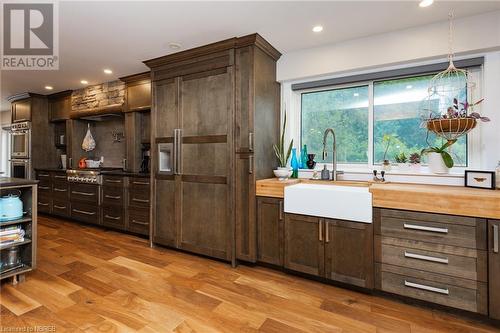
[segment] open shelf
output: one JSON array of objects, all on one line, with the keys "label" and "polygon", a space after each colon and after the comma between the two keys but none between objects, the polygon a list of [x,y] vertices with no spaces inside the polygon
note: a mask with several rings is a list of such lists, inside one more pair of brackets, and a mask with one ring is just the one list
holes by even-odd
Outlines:
[{"label": "open shelf", "polygon": [[25,238],[24,241],[16,242],[3,245],[0,245],[0,250],[2,250],[7,249],[12,247],[17,246],[28,244],[32,242],[32,240],[27,238]]},{"label": "open shelf", "polygon": [[0,275],[0,279],[2,279],[10,277],[15,275],[22,274],[26,272],[31,271],[32,269],[30,265],[24,265],[20,267],[13,270],[10,270],[4,273],[1,273]]},{"label": "open shelf", "polygon": [[31,215],[27,215],[23,217],[22,218],[10,221],[0,221],[0,228],[3,227],[18,224],[22,223],[31,222],[32,220],[32,219]]}]

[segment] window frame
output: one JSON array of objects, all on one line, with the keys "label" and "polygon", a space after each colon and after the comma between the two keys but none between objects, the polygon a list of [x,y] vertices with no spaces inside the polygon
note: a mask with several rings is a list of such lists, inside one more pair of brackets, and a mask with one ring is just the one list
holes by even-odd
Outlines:
[{"label": "window frame", "polygon": [[[348,171],[369,171],[381,168],[381,164],[374,163],[374,140],[373,136],[374,132],[374,83],[384,81],[425,76],[436,74],[438,72],[428,72],[423,73],[384,78],[375,80],[354,82],[350,83],[298,90],[292,90],[292,108],[299,111],[295,113],[294,121],[298,124],[293,132],[295,133],[294,137],[298,138],[299,147],[303,147],[302,136],[302,94],[350,88],[368,86],[368,152],[367,150],[368,163],[337,163],[341,168]],[[480,130],[481,126],[478,126],[467,135],[466,154],[467,161],[466,166],[452,167],[451,173],[462,173],[465,169],[476,168],[480,167]],[[476,100],[481,94],[483,66],[475,66],[468,69],[471,80],[476,83],[475,96],[471,96],[471,100]],[[404,170],[404,173],[418,174],[419,173],[427,173],[427,169],[425,164],[420,172]],[[331,168],[333,163],[327,163],[317,162],[321,168],[325,164]],[[476,111],[481,112],[481,104]]]}]

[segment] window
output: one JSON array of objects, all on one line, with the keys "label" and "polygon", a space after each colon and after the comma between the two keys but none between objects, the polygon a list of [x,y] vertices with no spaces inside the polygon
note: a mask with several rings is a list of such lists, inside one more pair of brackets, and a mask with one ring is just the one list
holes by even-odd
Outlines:
[{"label": "window", "polygon": [[[335,88],[327,90],[307,92],[301,93],[301,145],[307,144],[308,153],[316,154],[316,161],[331,163],[332,158],[330,153],[326,162],[321,159],[323,144],[323,132],[330,127],[335,130],[337,142],[337,155],[338,163],[349,164],[363,164],[373,165],[382,163],[385,149],[382,139],[386,134],[392,137],[390,147],[385,158],[395,163],[394,155],[403,153],[407,156],[431,145],[436,146],[440,145],[445,141],[421,127],[422,118],[428,116],[426,110],[430,104],[447,103],[442,100],[429,100],[427,91],[430,81],[434,74],[377,81],[373,81],[350,87]],[[467,139],[465,135],[453,145],[451,152],[454,158],[456,166],[467,166]],[[331,151],[332,139],[330,135],[327,142],[327,150]]]}]

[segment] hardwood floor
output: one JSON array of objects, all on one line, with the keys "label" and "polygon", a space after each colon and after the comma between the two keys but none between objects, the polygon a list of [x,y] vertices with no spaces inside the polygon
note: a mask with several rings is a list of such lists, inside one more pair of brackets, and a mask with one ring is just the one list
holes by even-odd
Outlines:
[{"label": "hardwood floor", "polygon": [[408,305],[384,298],[355,292],[288,275],[265,268],[241,266],[235,269],[226,264],[162,248],[150,249],[145,239],[52,218],[39,217],[38,268],[27,275],[26,282],[14,286],[9,283],[2,283],[0,305],[1,319],[0,332],[15,327],[49,326],[46,331],[67,332],[276,332],[284,333],[295,332],[398,332],[500,332],[491,326],[441,312]]}]

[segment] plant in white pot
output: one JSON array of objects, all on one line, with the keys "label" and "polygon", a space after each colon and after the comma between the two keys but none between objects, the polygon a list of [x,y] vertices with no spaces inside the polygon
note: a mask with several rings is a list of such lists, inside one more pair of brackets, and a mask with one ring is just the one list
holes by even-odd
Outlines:
[{"label": "plant in white pot", "polygon": [[285,152],[285,134],[287,117],[286,116],[286,112],[285,110],[283,126],[281,133],[279,145],[273,144],[274,152],[278,160],[278,168],[273,171],[275,176],[281,180],[285,180],[290,176],[291,172],[289,167],[287,167],[288,160],[289,160],[293,144],[293,138]]},{"label": "plant in white pot", "polygon": [[447,174],[454,165],[453,157],[447,151],[449,147],[457,141],[456,139],[448,141],[440,147],[430,147],[422,150],[421,155],[427,155],[429,168],[432,173],[441,174]]}]

